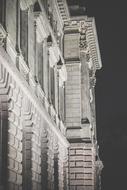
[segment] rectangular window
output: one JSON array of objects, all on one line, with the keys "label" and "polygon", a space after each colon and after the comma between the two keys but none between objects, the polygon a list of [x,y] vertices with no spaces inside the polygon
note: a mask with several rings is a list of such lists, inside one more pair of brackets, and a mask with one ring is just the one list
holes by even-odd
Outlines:
[{"label": "rectangular window", "polygon": [[37,57],[38,71],[38,81],[42,88],[43,90],[44,86],[43,81],[44,83],[43,76],[44,78],[43,73],[43,42],[41,43],[37,43]]},{"label": "rectangular window", "polygon": [[21,9],[20,11],[20,45],[21,51],[25,61],[26,61],[27,65],[28,63],[28,10],[22,11]]},{"label": "rectangular window", "polygon": [[1,0],[0,3],[0,24],[4,25],[2,26],[5,27],[5,15],[6,9],[5,11],[6,2],[5,4],[6,1],[5,0]]},{"label": "rectangular window", "polygon": [[55,108],[55,77],[54,68],[51,67],[50,70],[50,79],[51,87],[50,85],[51,89],[51,101]]}]

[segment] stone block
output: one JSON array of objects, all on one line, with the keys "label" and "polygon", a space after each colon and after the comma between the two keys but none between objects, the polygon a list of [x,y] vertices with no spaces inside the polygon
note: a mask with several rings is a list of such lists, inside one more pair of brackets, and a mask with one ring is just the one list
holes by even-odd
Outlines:
[{"label": "stone block", "polygon": [[86,190],[85,186],[78,186],[77,185],[76,190]]},{"label": "stone block", "polygon": [[91,167],[85,167],[84,170],[85,168],[85,173],[92,173],[93,172],[93,168]]},{"label": "stone block", "polygon": [[22,184],[22,176],[18,174],[17,173],[17,178],[16,182],[18,185]]},{"label": "stone block", "polygon": [[20,162],[18,165],[19,169],[18,167],[18,173],[21,174],[23,169],[22,164]]},{"label": "stone block", "polygon": [[74,173],[69,175],[70,179],[75,179],[75,177],[76,177]]},{"label": "stone block", "polygon": [[[14,190],[15,188],[15,187],[14,183],[10,182],[8,182],[9,190]],[[4,190],[5,189],[0,189],[0,190]]]},{"label": "stone block", "polygon": [[78,189],[74,186],[70,186],[70,190],[76,190]]},{"label": "stone block", "polygon": [[83,149],[77,149],[76,151],[76,155],[83,155]]},{"label": "stone block", "polygon": [[85,155],[85,161],[91,161],[92,160],[92,156],[90,155]]},{"label": "stone block", "polygon": [[92,155],[92,150],[90,149],[84,149],[84,154],[87,155]]},{"label": "stone block", "polygon": [[84,156],[83,155],[79,156],[81,155],[77,156],[76,154],[76,156],[72,156],[70,157],[70,161],[74,161],[72,160],[77,161],[84,161]]},{"label": "stone block", "polygon": [[19,164],[16,160],[14,163],[14,168],[17,173],[19,169]]},{"label": "stone block", "polygon": [[13,146],[15,142],[15,138],[13,134],[9,133],[8,134],[8,145],[9,143],[12,147]]},{"label": "stone block", "polygon": [[84,161],[76,161],[76,167],[84,167]]},{"label": "stone block", "polygon": [[10,169],[14,169],[14,160],[10,158],[8,158],[8,166]]},{"label": "stone block", "polygon": [[16,178],[17,176],[15,172],[10,170],[8,172],[8,181],[14,183],[16,183]]},{"label": "stone block", "polygon": [[17,155],[16,159],[18,162],[22,162],[22,153],[17,151]]},{"label": "stone block", "polygon": [[84,179],[92,179],[93,175],[93,173],[84,173]]},{"label": "stone block", "polygon": [[85,185],[87,186],[89,186],[92,185],[90,186],[94,185],[94,180],[90,179],[89,180],[85,180]]},{"label": "stone block", "polygon": [[82,173],[77,173],[76,175],[76,179],[84,179],[84,174]]},{"label": "stone block", "polygon": [[83,168],[70,168],[70,173],[85,173],[85,169]]},{"label": "stone block", "polygon": [[92,167],[92,161],[88,161],[86,162],[85,160],[84,165],[84,167]]},{"label": "stone block", "polygon": [[85,185],[85,181],[80,179],[81,180],[74,179],[76,180],[70,180],[70,185],[76,186],[81,185]]},{"label": "stone block", "polygon": [[71,167],[75,167],[75,162],[70,162],[69,166]]},{"label": "stone block", "polygon": [[8,149],[8,153],[10,158],[15,159],[17,155],[17,150],[11,146],[9,146]]},{"label": "stone block", "polygon": [[70,155],[75,155],[75,149],[70,149],[69,152]]}]

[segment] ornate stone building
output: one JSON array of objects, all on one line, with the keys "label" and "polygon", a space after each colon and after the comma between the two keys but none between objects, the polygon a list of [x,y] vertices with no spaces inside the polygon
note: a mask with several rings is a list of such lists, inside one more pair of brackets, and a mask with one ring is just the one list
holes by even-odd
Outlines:
[{"label": "ornate stone building", "polygon": [[96,131],[95,100],[94,88],[96,81],[95,74],[97,69],[101,69],[101,62],[99,49],[94,18],[88,18],[87,16],[79,17],[70,17],[66,0],[1,0],[0,3],[0,190],[99,190],[100,186],[100,174],[103,165],[99,158]]}]

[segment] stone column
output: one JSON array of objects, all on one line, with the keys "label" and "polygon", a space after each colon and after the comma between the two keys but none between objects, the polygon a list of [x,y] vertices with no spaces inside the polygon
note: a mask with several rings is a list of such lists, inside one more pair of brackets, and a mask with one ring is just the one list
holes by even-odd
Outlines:
[{"label": "stone column", "polygon": [[41,190],[41,127],[42,123],[39,114],[32,104],[31,104],[27,98],[24,98],[23,111],[24,116],[23,117],[24,124],[23,135],[23,153],[24,151],[23,158],[23,189],[25,190],[29,189],[36,190]]},{"label": "stone column", "polygon": [[68,149],[67,147],[64,151],[63,163],[64,165],[63,169],[64,181],[63,180],[64,184],[64,190],[69,190],[69,154]]},{"label": "stone column", "polygon": [[31,141],[32,147],[32,169],[31,167],[32,173],[32,190],[41,190],[41,136],[43,124],[43,121],[38,112],[37,109],[32,108],[33,120],[32,137]]},{"label": "stone column", "polygon": [[44,123],[45,127],[43,127],[42,134],[42,140],[41,144],[42,142],[41,149],[41,168],[42,166],[41,175],[41,180],[42,190],[44,190],[48,189],[48,135],[47,137],[48,133],[47,135],[46,123],[45,125]]},{"label": "stone column", "polygon": [[54,139],[54,134],[53,136],[52,131],[48,130],[48,190],[54,190],[54,141],[53,143]]},{"label": "stone column", "polygon": [[64,190],[64,148],[60,143],[59,145],[59,188],[60,190]]},{"label": "stone column", "polygon": [[58,152],[59,147],[58,143],[58,139],[57,138],[53,141],[55,141],[54,144],[54,190],[59,190],[60,189],[59,182],[60,181],[59,174],[60,170],[59,169],[59,150]]},{"label": "stone column", "polygon": [[24,190],[31,189],[32,187],[32,183],[31,178],[32,174],[31,169],[32,163],[31,159],[32,153],[32,145],[31,141],[32,137],[32,124],[33,126],[32,120],[31,105],[27,98],[24,97],[23,103],[22,107],[23,105],[22,111],[23,117],[22,115],[23,123],[23,127],[24,125],[23,130],[23,188]]}]

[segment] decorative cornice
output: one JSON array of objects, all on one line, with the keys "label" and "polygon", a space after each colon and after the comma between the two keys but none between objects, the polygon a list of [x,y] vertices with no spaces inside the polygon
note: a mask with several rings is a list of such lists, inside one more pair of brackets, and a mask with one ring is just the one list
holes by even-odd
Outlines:
[{"label": "decorative cornice", "polygon": [[80,17],[75,16],[77,17],[72,17],[71,20],[70,20],[65,23],[64,32],[67,33],[71,33],[72,35],[73,31],[75,34],[76,32],[80,33],[80,39],[79,44],[80,52],[82,53],[86,53],[87,62],[89,63],[90,61],[90,65],[88,66],[92,67],[92,64],[95,69],[100,69],[102,66],[101,60],[99,47],[97,35],[95,22],[94,18],[85,16],[78,16]]},{"label": "decorative cornice", "polygon": [[95,64],[96,69],[100,69],[102,67],[102,63],[101,60],[99,47],[97,35],[95,21],[95,19],[93,18],[89,19],[87,19],[88,27],[86,33],[86,37],[89,47],[89,49],[94,66]]},{"label": "decorative cornice", "polygon": [[67,5],[67,1],[65,0],[55,0],[57,4],[59,11],[61,17],[63,21],[64,22],[68,21],[70,17],[69,10]]}]

